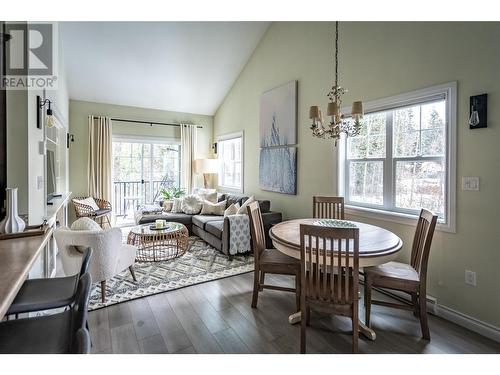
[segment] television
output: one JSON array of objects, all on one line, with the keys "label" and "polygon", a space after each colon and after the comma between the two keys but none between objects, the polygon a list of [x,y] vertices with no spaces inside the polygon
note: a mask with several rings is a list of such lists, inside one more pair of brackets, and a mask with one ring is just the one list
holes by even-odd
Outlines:
[{"label": "television", "polygon": [[57,187],[56,184],[55,161],[55,153],[51,150],[46,150],[46,185],[47,201],[50,202],[54,197],[59,195],[56,192]]}]

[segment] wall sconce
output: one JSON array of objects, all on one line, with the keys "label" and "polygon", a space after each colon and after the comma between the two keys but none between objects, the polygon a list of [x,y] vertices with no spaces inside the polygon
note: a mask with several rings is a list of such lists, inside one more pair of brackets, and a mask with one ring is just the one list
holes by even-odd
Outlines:
[{"label": "wall sconce", "polygon": [[73,143],[74,141],[74,135],[69,133],[67,133],[67,147],[69,150],[70,146],[70,142]]},{"label": "wall sconce", "polygon": [[485,128],[487,127],[487,94],[480,94],[482,95],[470,96],[470,106],[469,125],[470,129]]},{"label": "wall sconce", "polygon": [[216,142],[212,144],[212,149],[214,154],[217,155],[217,142]]},{"label": "wall sconce", "polygon": [[46,126],[50,128],[54,126],[55,124],[55,117],[53,116],[53,112],[51,108],[51,106],[52,102],[48,99],[42,100],[41,96],[37,96],[37,128],[40,129],[42,128],[42,120],[43,112],[42,110],[45,105],[47,105],[46,116]]}]

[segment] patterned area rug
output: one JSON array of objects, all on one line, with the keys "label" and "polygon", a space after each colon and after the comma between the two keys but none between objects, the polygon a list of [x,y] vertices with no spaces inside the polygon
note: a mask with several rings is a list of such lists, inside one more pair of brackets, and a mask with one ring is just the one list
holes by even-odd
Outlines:
[{"label": "patterned area rug", "polygon": [[107,281],[106,303],[102,304],[100,283],[95,283],[92,289],[89,306],[90,311],[115,304],[192,285],[253,271],[254,265],[252,256],[238,255],[231,260],[225,255],[194,235],[189,240],[189,249],[183,256],[169,261],[159,262],[137,263],[134,266],[137,282],[134,282],[128,269],[111,279]]}]

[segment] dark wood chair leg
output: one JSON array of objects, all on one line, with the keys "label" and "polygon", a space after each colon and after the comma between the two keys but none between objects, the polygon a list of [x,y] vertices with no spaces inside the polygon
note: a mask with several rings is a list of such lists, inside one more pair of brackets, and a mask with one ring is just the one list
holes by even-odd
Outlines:
[{"label": "dark wood chair leg", "polygon": [[300,303],[301,289],[301,285],[300,274],[296,274],[295,276],[295,280],[296,298],[296,304],[297,312],[301,311],[300,310]]},{"label": "dark wood chair leg", "polygon": [[414,307],[413,315],[416,317],[420,316],[419,315],[419,305],[418,298],[416,293],[412,293],[411,296],[412,303]]},{"label": "dark wood chair leg", "polygon": [[370,327],[370,323],[371,305],[371,284],[367,278],[365,278],[364,293],[365,316],[365,322],[366,326]]},{"label": "dark wood chair leg", "polygon": [[129,268],[129,270],[134,281],[137,281],[135,273],[132,264]]},{"label": "dark wood chair leg", "polygon": [[424,293],[419,293],[419,294],[418,298],[420,307],[419,311],[421,328],[422,332],[422,335],[425,340],[430,340],[430,334],[428,325],[428,321],[426,304],[427,302],[425,296],[427,295]]},{"label": "dark wood chair leg", "polygon": [[265,272],[261,272],[260,275],[259,287],[259,291],[261,291],[264,289],[260,286],[264,284],[265,284]]},{"label": "dark wood chair leg", "polygon": [[[358,349],[359,331],[359,317],[358,310],[357,308],[353,308],[352,325],[353,332],[352,343],[352,352],[354,353],[358,353]],[[354,303],[359,303],[356,299]]]},{"label": "dark wood chair leg", "polygon": [[310,307],[307,307],[305,313],[306,325],[309,326],[310,326],[310,323],[311,311]]},{"label": "dark wood chair leg", "polygon": [[[302,317],[301,322],[301,328],[300,347],[300,352],[301,354],[305,354],[306,352],[306,319],[303,318],[305,317]],[[305,310],[306,311],[310,308],[306,307]]]},{"label": "dark wood chair leg", "polygon": [[106,301],[106,281],[104,280],[105,281],[101,281],[101,297],[102,303],[105,303]]},{"label": "dark wood chair leg", "polygon": [[255,266],[254,277],[254,283],[252,301],[252,305],[251,303],[252,308],[256,308],[257,307],[259,288],[260,288],[259,281],[260,271],[259,273],[259,269],[256,264]]}]

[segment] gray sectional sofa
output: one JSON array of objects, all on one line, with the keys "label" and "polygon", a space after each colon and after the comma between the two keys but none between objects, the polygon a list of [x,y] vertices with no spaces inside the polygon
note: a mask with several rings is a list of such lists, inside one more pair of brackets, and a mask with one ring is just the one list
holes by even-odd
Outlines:
[{"label": "gray sectional sofa", "polygon": [[[189,232],[201,238],[214,247],[228,255],[229,243],[229,220],[223,216],[201,215],[193,215],[182,213],[172,213],[168,212],[154,213],[145,213],[138,211],[135,216],[136,223],[139,224],[151,223],[158,219],[164,219],[170,222],[179,222],[183,224],[188,228]],[[266,238],[266,246],[271,249],[272,245],[268,232],[272,225],[282,221],[282,213],[271,211],[271,203],[267,200],[258,200],[262,214]],[[218,201],[227,200],[226,208],[233,203],[239,203],[240,205],[249,198],[243,195],[227,194],[219,194]]]}]

